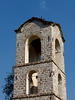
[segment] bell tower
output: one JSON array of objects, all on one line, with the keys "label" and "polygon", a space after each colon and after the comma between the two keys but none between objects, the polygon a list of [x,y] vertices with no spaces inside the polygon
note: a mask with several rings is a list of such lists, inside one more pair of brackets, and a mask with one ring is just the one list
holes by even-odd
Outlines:
[{"label": "bell tower", "polygon": [[60,25],[56,23],[50,22],[52,21],[47,21],[43,19],[35,17],[32,17],[32,18],[28,20],[23,24],[16,30],[15,31],[17,35],[16,44],[16,64],[14,67],[15,71],[14,72],[14,87],[13,96],[13,100],[67,100],[66,97],[66,81],[65,77],[64,60],[64,47],[63,45],[65,41],[62,33]]}]

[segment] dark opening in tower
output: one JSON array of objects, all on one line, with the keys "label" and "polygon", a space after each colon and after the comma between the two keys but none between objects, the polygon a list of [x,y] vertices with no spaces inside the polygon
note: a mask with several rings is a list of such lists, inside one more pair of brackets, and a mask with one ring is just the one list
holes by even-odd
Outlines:
[{"label": "dark opening in tower", "polygon": [[41,61],[41,45],[40,38],[36,36],[31,36],[31,38],[29,40],[29,62],[32,62]]}]

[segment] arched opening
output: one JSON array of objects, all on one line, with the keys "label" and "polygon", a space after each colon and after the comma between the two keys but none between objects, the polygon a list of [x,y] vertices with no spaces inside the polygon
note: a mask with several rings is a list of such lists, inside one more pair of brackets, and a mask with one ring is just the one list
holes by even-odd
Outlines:
[{"label": "arched opening", "polygon": [[33,62],[40,61],[41,61],[41,45],[40,38],[38,36],[32,35],[31,37],[26,40],[25,45],[25,63]]},{"label": "arched opening", "polygon": [[36,71],[32,70],[31,72],[30,70],[27,80],[28,83],[27,84],[27,94],[34,94],[38,93],[38,75]]},{"label": "arched opening", "polygon": [[34,62],[42,60],[41,59],[41,45],[40,38],[36,36],[31,36],[29,40],[29,62]]},{"label": "arched opening", "polygon": [[55,57],[56,63],[60,68],[61,62],[61,50],[60,45],[58,40],[56,38],[55,43]]},{"label": "arched opening", "polygon": [[60,47],[59,41],[56,39],[55,42],[55,51],[56,53],[60,53],[61,48]]},{"label": "arched opening", "polygon": [[58,74],[58,94],[61,99],[62,93],[62,78],[60,74]]}]

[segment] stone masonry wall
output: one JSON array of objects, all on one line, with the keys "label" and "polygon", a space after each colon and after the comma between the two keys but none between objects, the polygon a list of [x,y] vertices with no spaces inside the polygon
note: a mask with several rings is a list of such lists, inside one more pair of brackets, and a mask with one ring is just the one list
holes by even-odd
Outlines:
[{"label": "stone masonry wall", "polygon": [[[58,74],[60,74],[62,78],[62,94],[61,98],[64,100],[66,100],[66,83],[65,76],[64,63],[64,48],[63,43],[59,29],[57,26],[53,26],[55,27],[51,27],[52,39],[52,58],[55,63],[52,64],[53,68],[54,75],[53,78],[53,92],[58,96],[59,96],[58,91]],[[55,40],[58,39],[58,42],[59,40],[61,51],[60,49],[61,56],[59,60],[61,61],[57,61],[60,63],[58,64],[57,64],[55,56]]]},{"label": "stone masonry wall", "polygon": [[[38,96],[34,97],[36,96],[31,97],[21,98],[15,100],[60,100],[59,98],[53,95],[48,95],[50,96],[47,95],[43,95],[45,96]],[[16,99],[12,99],[14,100]]]},{"label": "stone masonry wall", "polygon": [[[46,26],[39,22],[39,23],[35,21],[31,23],[30,23],[27,25],[23,26],[20,32],[18,33],[17,33],[16,48],[16,65],[21,65],[25,64],[25,45],[27,38],[28,38],[33,35],[39,36],[41,41],[41,54],[42,60],[46,60],[51,59],[52,55],[51,50],[52,45],[51,47],[51,30],[50,26],[47,26],[46,24]],[[48,40],[49,37],[49,42]]]},{"label": "stone masonry wall", "polygon": [[60,60],[58,65],[60,69],[64,72],[64,51],[63,40],[62,40],[59,28],[56,26],[51,26],[51,30],[52,38],[52,58],[57,64],[55,57],[55,40],[57,39],[59,42],[61,51],[60,49],[60,51],[61,55]]},{"label": "stone masonry wall", "polygon": [[[61,100],[59,97],[58,92],[58,74],[60,74],[62,78],[62,88],[63,86],[62,93],[62,97],[61,95],[62,100],[67,100],[66,99],[66,81],[65,77],[64,62],[64,54],[63,45],[63,41],[61,37],[60,31],[58,27],[58,26],[54,25],[56,26],[48,25],[44,25],[43,23],[36,21],[35,21],[25,24],[17,34],[16,47],[16,63],[14,75],[14,93],[13,98],[17,98],[12,100],[50,100],[50,98],[50,96],[40,96],[40,94],[48,94],[53,93],[57,96],[52,96],[52,98],[51,100]],[[41,42],[41,57],[42,61],[40,62],[41,61],[25,64],[25,50],[26,40],[30,38],[33,35],[38,36],[40,38]],[[27,75],[31,70],[35,70],[38,74],[38,93],[35,95],[38,95],[38,97],[34,97],[34,96],[26,94],[26,82]],[[57,38],[60,44],[61,50],[61,58],[58,65],[57,61],[56,63],[55,52],[55,41]],[[31,96],[33,97],[27,98],[26,98],[27,96]],[[22,99],[17,99],[20,98]],[[25,98],[23,98],[24,96]]]},{"label": "stone masonry wall", "polygon": [[[56,97],[44,96],[39,96],[35,97],[31,97],[27,98],[15,99],[18,100],[58,100],[60,100],[56,98],[56,99],[54,98]],[[15,100],[14,98],[13,100]],[[50,99],[50,98],[51,98],[52,99]]]},{"label": "stone masonry wall", "polygon": [[57,67],[53,62],[53,66],[52,64],[53,68],[53,73],[54,71],[53,79],[53,93],[57,95],[59,98],[58,89],[58,74],[60,74],[62,78],[62,94],[61,98],[62,100],[66,100],[66,86],[65,73],[62,73],[64,72],[60,70],[59,67]]},{"label": "stone masonry wall", "polygon": [[[35,97],[27,98],[15,99],[18,100],[50,100],[50,96],[38,96],[40,97]],[[13,100],[15,100],[14,98]]]},{"label": "stone masonry wall", "polygon": [[14,80],[14,97],[23,96],[27,95],[26,94],[26,81],[27,75],[31,70],[35,70],[38,74],[38,94],[51,93],[53,89],[51,88],[53,88],[52,84],[53,82],[52,81],[52,77],[50,76],[50,72],[52,72],[52,67],[51,62],[47,63],[42,63],[34,64],[27,66],[19,67],[15,67],[15,71],[14,75],[15,73]]}]

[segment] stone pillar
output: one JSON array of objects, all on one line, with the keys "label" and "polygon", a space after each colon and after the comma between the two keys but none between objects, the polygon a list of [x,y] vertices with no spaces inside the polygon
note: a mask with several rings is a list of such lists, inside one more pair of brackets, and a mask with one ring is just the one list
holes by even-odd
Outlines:
[{"label": "stone pillar", "polygon": [[27,73],[26,84],[26,94],[29,94],[29,88],[30,90],[29,83],[29,78]]},{"label": "stone pillar", "polygon": [[28,38],[25,45],[25,63],[29,63],[29,49]]}]

